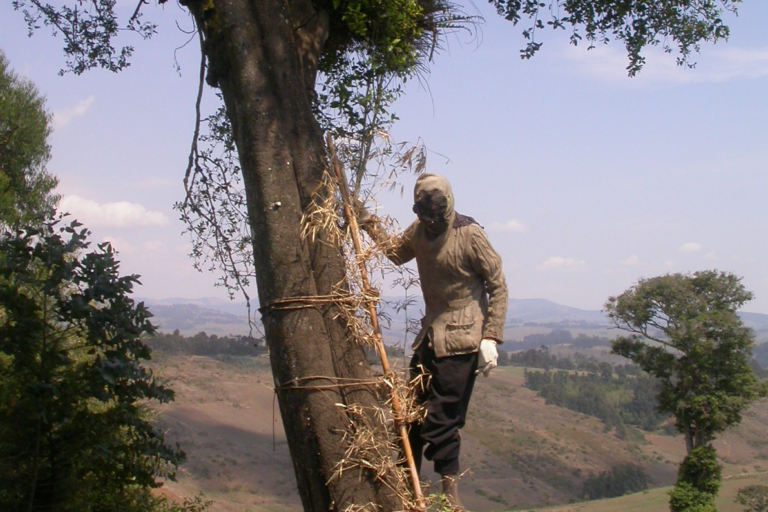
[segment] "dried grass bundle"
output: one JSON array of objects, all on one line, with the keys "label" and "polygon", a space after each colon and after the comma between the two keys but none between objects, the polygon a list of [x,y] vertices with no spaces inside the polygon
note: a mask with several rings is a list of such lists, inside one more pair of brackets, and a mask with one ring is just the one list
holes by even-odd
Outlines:
[{"label": "dried grass bundle", "polygon": [[[339,478],[344,472],[353,471],[358,472],[361,479],[366,472],[399,499],[404,511],[420,510],[414,500],[405,463],[398,440],[392,429],[393,422],[389,411],[381,407],[371,411],[357,405],[337,404],[351,419],[350,426],[344,437],[346,448],[344,456],[335,468],[333,478]],[[371,503],[364,505],[349,505],[344,512],[378,511],[376,505]],[[431,500],[435,501],[440,499],[434,495]]]},{"label": "dried grass bundle", "polygon": [[[399,404],[400,414],[406,424],[423,421],[427,409],[416,400],[416,390],[424,388],[427,384],[424,372],[408,382],[393,371],[381,376],[382,406],[369,410],[357,404],[336,404],[345,410],[350,422],[344,435],[345,455],[337,465],[332,478],[337,478],[346,471],[368,472],[378,482],[400,499],[404,510],[416,510],[420,508],[415,501],[409,484],[410,480],[396,428],[393,410],[393,401]],[[337,192],[337,182],[327,171],[316,191],[314,200],[302,219],[302,236],[311,240],[321,239],[343,246],[346,266],[346,281],[337,285],[330,297],[340,298],[334,304],[354,340],[361,345],[383,350],[378,334],[374,329],[369,306],[380,301],[379,292],[364,286],[363,267],[369,276],[390,266],[385,254],[396,245],[381,247],[366,239],[362,251],[356,254],[353,249],[348,225],[343,220],[343,205]],[[375,504],[349,505],[345,512],[373,512],[376,508]],[[393,221],[384,219],[384,229],[393,229]],[[398,243],[398,237],[390,237],[392,244]]]},{"label": "dried grass bundle", "polygon": [[324,240],[328,243],[334,245],[342,244],[347,238],[342,227],[344,224],[340,215],[342,206],[336,193],[337,185],[335,179],[326,169],[313,195],[313,200],[304,213],[301,220],[302,231],[301,235],[305,239],[313,242],[317,240],[319,232],[325,234]]}]

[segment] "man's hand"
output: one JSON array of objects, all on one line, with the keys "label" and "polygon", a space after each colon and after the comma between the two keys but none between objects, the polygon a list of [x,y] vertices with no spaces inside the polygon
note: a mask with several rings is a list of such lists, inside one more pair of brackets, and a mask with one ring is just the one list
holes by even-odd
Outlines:
[{"label": "man's hand", "polygon": [[491,370],[497,366],[498,353],[495,340],[489,339],[483,339],[480,344],[479,353],[478,370],[474,373],[478,374],[482,373],[484,377],[488,377]]}]

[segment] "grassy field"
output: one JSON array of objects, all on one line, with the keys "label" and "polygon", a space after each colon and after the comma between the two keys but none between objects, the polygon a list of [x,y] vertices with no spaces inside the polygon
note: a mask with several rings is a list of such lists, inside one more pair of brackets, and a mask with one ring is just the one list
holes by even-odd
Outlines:
[{"label": "grassy field", "polygon": [[[573,504],[540,508],[524,508],[506,509],[511,511],[549,512],[669,512],[669,492],[672,487],[661,487],[642,492],[616,498],[590,501]],[[724,480],[722,488],[716,500],[716,504],[719,512],[741,512],[745,509],[735,502],[735,496],[739,489],[750,485],[768,485],[768,473],[761,473],[728,478]],[[277,505],[267,505],[249,509],[255,512],[299,512],[301,508],[289,508]]]},{"label": "grassy field", "polygon": [[[668,493],[671,487],[662,487],[643,492],[612,499],[598,500],[570,505],[550,507],[536,510],[543,510],[557,512],[668,512],[669,508],[668,502],[669,498]],[[740,512],[744,510],[742,506],[735,502],[735,497],[739,489],[751,485],[768,485],[768,472],[761,473],[740,475],[726,478],[718,496],[716,502],[719,512]]]}]

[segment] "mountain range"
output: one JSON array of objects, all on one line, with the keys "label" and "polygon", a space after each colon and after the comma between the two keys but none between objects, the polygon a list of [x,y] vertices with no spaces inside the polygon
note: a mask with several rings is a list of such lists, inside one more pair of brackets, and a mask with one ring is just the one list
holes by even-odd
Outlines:
[{"label": "mountain range", "polygon": [[[143,301],[154,315],[153,322],[163,331],[172,331],[176,329],[187,335],[203,331],[209,334],[246,334],[250,332],[246,302],[207,297],[193,299],[174,297],[159,300],[135,297],[136,301]],[[586,310],[562,305],[546,299],[509,299],[506,327],[511,328],[524,326],[550,328],[604,329],[610,325],[604,312],[597,310]],[[740,316],[745,325],[754,329],[759,340],[768,340],[768,315],[760,313],[740,312]],[[397,297],[384,297],[382,309],[390,319],[389,328],[393,333],[402,332],[405,321],[405,314],[396,310]],[[420,298],[409,306],[409,318],[419,318],[424,310],[423,303]],[[260,325],[257,300],[251,303],[251,317],[256,326]]]}]

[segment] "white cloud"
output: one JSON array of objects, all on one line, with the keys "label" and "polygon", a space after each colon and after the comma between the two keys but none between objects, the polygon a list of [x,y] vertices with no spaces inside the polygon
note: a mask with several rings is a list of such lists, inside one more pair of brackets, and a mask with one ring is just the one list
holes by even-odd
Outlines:
[{"label": "white cloud", "polygon": [[640,261],[638,256],[634,254],[629,257],[620,261],[620,264],[623,265],[628,266],[632,266],[637,265]]},{"label": "white cloud", "polygon": [[504,223],[495,222],[489,226],[489,231],[506,232],[515,232],[520,233],[528,231],[529,228],[520,221],[516,219],[512,219]]},{"label": "white cloud", "polygon": [[53,126],[55,130],[65,127],[74,119],[83,116],[88,110],[95,99],[94,95],[78,103],[76,106],[54,111],[53,116]]},{"label": "white cloud", "polygon": [[70,195],[62,198],[60,202],[60,210],[71,213],[74,217],[83,222],[87,227],[96,226],[121,228],[126,227],[164,226],[169,224],[168,218],[161,212],[149,211],[141,204],[126,202],[100,203],[74,195]]},{"label": "white cloud", "polygon": [[585,260],[576,260],[572,258],[565,258],[556,256],[552,256],[541,264],[537,266],[537,269],[541,271],[549,270],[570,269],[581,267],[585,265]]},{"label": "white cloud", "polygon": [[715,252],[711,251],[706,254],[705,257],[706,258],[710,260],[713,260],[717,259],[716,254]]},{"label": "white cloud", "polygon": [[625,51],[617,45],[614,46],[600,46],[588,51],[585,46],[568,46],[565,55],[566,59],[577,64],[580,70],[603,80],[620,81],[634,85],[662,84],[682,85],[696,83],[706,83],[753,79],[768,76],[768,48],[742,48],[730,46],[715,48],[710,47],[703,49],[701,54],[691,56],[691,60],[697,63],[694,69],[678,66],[674,55],[665,54],[660,48],[645,50],[646,64],[636,77],[628,82],[626,68],[628,61]]},{"label": "white cloud", "polygon": [[679,249],[680,252],[697,252],[701,250],[702,249],[702,245],[698,243],[693,242],[690,242],[683,244]]}]

